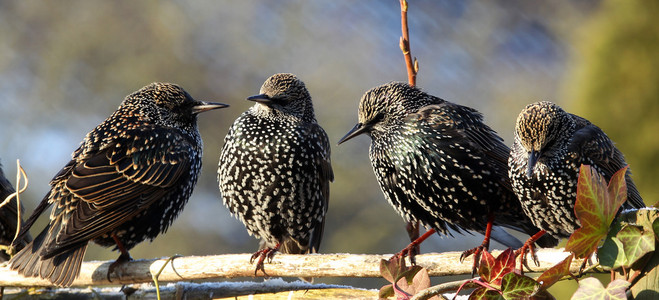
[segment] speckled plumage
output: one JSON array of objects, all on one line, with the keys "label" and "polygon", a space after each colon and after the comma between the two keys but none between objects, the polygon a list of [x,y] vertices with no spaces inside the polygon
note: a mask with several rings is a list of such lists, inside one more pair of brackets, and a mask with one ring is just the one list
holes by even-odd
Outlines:
[{"label": "speckled plumage", "polygon": [[[0,245],[7,246],[11,245],[16,233],[17,228],[18,212],[15,197],[13,200],[5,204],[0,210]],[[15,190],[12,185],[5,176],[2,169],[2,165],[0,163],[0,203],[6,199],[9,195],[13,194]],[[18,241],[13,243],[14,247],[13,251],[19,251],[29,243],[32,239],[30,235],[26,234],[19,239]],[[7,261],[10,257],[5,249],[0,252],[0,261]],[[24,210],[21,204],[21,212]]]},{"label": "speckled plumage", "polygon": [[[608,181],[614,173],[626,165],[623,154],[618,150],[602,130],[584,118],[566,112],[557,105],[550,102],[538,102],[526,106],[518,116],[515,128],[515,139],[509,159],[509,175],[515,192],[519,198],[524,211],[539,228],[546,230],[548,234],[557,238],[568,238],[580,225],[574,213],[579,169],[582,164],[592,165]],[[629,169],[626,174],[626,181],[628,189],[628,201],[622,206],[638,208],[645,206],[631,178]]]},{"label": "speckled plumage", "polygon": [[334,179],[330,161],[330,149],[328,137],[322,128],[318,125],[314,115],[312,100],[303,82],[291,74],[275,74],[266,80],[261,89],[260,94],[247,99],[258,102],[235,120],[226,137],[221,153],[218,171],[218,179],[223,201],[232,214],[244,224],[249,234],[262,239],[261,248],[278,249],[285,253],[302,253],[317,252],[321,241],[329,197],[329,182]]},{"label": "speckled plumage", "polygon": [[105,247],[117,246],[124,259],[130,258],[127,251],[146,239],[152,240],[159,234],[166,231],[190,197],[201,167],[202,141],[196,125],[197,113],[211,109],[227,107],[223,104],[209,103],[195,100],[179,86],[166,83],[153,83],[127,96],[116,111],[107,119],[86,135],[79,148],[72,153],[72,160],[50,181],[51,189],[28,220],[22,232],[26,232],[47,207],[53,205],[49,223],[33,242],[11,259],[11,267],[26,276],[37,276],[47,279],[57,285],[69,286],[78,274],[89,240]]},{"label": "speckled plumage", "polygon": [[533,234],[536,230],[522,212],[507,179],[507,161],[509,150],[500,137],[482,121],[482,115],[474,109],[449,102],[426,93],[405,83],[392,82],[369,90],[361,99],[359,107],[359,123],[339,143],[366,132],[371,138],[370,157],[374,172],[385,197],[401,216],[410,221],[419,221],[424,225],[445,234],[451,229],[460,232],[466,230],[484,232],[487,225],[489,213],[496,216],[494,224],[520,229]]}]

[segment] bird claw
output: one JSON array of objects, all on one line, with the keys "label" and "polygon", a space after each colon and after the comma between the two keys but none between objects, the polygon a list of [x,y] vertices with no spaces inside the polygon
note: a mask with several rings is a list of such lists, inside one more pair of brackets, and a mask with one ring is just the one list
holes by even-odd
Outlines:
[{"label": "bird claw", "polygon": [[466,250],[462,253],[459,260],[460,260],[461,264],[465,259],[473,254],[474,255],[474,259],[472,267],[472,271],[471,276],[474,277],[479,267],[479,263],[481,255],[487,248],[483,245],[480,245],[476,247],[471,249]]},{"label": "bird claw", "polygon": [[416,265],[416,258],[415,260],[416,253],[415,249],[417,245],[413,243],[411,243],[406,247],[404,248],[399,252],[393,255],[389,260],[390,261],[403,260],[406,256],[409,257],[411,265]]},{"label": "bird claw", "polygon": [[254,263],[257,257],[258,259],[255,270],[254,275],[256,277],[259,270],[267,277],[271,277],[265,272],[264,263],[267,258],[267,263],[271,263],[273,258],[277,251],[278,246],[274,248],[268,248],[262,249],[256,252],[251,256],[250,260],[250,264]]},{"label": "bird claw", "polygon": [[117,266],[126,262],[131,261],[133,260],[131,256],[127,253],[123,253],[108,267],[107,280],[112,283],[111,277],[110,279],[112,273],[114,273]]},{"label": "bird claw", "polygon": [[528,265],[527,256],[530,252],[533,261],[536,267],[539,267],[540,265],[539,259],[535,250],[535,247],[532,240],[531,242],[527,241],[522,247],[515,251],[515,256],[520,256],[520,270],[521,274],[523,274],[525,266],[528,270],[532,270]]}]

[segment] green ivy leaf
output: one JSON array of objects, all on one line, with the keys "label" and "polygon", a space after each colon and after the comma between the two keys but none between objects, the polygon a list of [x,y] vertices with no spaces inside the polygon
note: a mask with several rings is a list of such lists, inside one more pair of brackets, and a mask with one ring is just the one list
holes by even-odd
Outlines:
[{"label": "green ivy leaf", "polygon": [[579,280],[579,286],[577,290],[573,295],[571,299],[574,300],[597,300],[601,299],[620,300],[626,300],[627,298],[625,292],[628,287],[629,287],[630,283],[624,280],[618,279],[613,281],[605,288],[598,279],[591,277]]},{"label": "green ivy leaf", "polygon": [[541,289],[547,289],[563,277],[571,273],[569,271],[573,256],[574,255],[570,255],[559,263],[555,265],[543,273],[537,278],[537,282],[541,282]]},{"label": "green ivy leaf", "polygon": [[626,266],[630,266],[644,255],[655,250],[655,241],[653,232],[643,231],[642,227],[628,224],[626,225],[618,232],[617,237],[622,243],[624,247],[624,251],[626,259]]},{"label": "green ivy leaf", "polygon": [[602,246],[598,250],[597,256],[601,265],[610,269],[616,269],[622,266],[627,264],[626,256],[625,256],[623,243],[616,237],[607,237]]},{"label": "green ivy leaf", "polygon": [[634,225],[642,226],[644,231],[653,231],[653,224],[655,220],[659,219],[659,209],[650,207],[643,207],[645,208],[633,209],[628,209],[621,213],[617,219],[623,223],[630,223]]},{"label": "green ivy leaf", "polygon": [[655,237],[659,242],[659,218],[658,218],[656,219],[655,219],[652,225],[655,236]]},{"label": "green ivy leaf", "polygon": [[484,287],[479,287],[472,292],[469,297],[468,300],[504,300],[503,296],[496,291],[488,289]]},{"label": "green ivy leaf", "polygon": [[568,240],[565,249],[574,253],[577,258],[586,258],[595,251],[599,242],[606,236],[608,229],[616,214],[620,206],[627,199],[627,189],[625,181],[625,174],[627,167],[616,172],[612,177],[608,187],[605,180],[598,172],[588,165],[582,165],[580,169],[579,178],[577,186],[577,198],[575,204],[575,213],[581,224],[581,228],[577,229]]},{"label": "green ivy leaf", "polygon": [[501,289],[503,293],[503,297],[506,299],[521,299],[530,297],[534,295],[540,288],[541,284],[529,277],[511,272],[503,276],[501,283]]}]

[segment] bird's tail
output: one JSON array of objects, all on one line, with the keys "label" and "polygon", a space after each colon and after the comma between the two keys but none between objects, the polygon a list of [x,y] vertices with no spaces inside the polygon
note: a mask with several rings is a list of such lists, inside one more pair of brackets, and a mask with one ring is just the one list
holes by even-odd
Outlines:
[{"label": "bird's tail", "polygon": [[491,239],[498,242],[507,247],[512,247],[510,248],[516,249],[522,247],[523,243],[518,239],[514,236],[509,233],[499,226],[493,226],[491,233]]},{"label": "bird's tail", "polygon": [[14,256],[9,260],[10,268],[17,271],[27,277],[40,277],[49,281],[58,286],[70,286],[74,280],[79,274],[84,255],[87,248],[87,243],[83,244],[79,247],[72,249],[44,260],[41,255],[45,242],[53,238],[49,225],[31,242]]}]

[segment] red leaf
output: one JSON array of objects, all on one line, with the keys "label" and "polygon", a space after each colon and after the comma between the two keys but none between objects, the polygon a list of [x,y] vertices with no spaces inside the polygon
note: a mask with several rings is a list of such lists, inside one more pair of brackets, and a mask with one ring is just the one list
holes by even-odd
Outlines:
[{"label": "red leaf", "polygon": [[490,282],[492,277],[491,276],[492,270],[494,267],[495,263],[495,259],[488,251],[484,251],[482,252],[480,260],[478,273],[482,280],[486,282]]},{"label": "red leaf", "polygon": [[569,270],[572,261],[573,255],[569,255],[569,256],[559,263],[555,265],[540,275],[536,280],[541,283],[541,288],[546,289],[550,287],[564,276],[570,274]]},{"label": "red leaf", "polygon": [[577,189],[577,198],[575,204],[575,214],[581,223],[581,227],[574,232],[568,241],[565,249],[574,253],[577,258],[585,258],[594,252],[600,240],[606,236],[608,229],[616,214],[621,204],[626,201],[627,193],[625,178],[626,167],[618,171],[612,176],[610,184],[607,186],[604,178],[594,169],[587,165],[581,165]]},{"label": "red leaf", "polygon": [[481,267],[479,270],[479,274],[484,281],[496,286],[500,286],[501,280],[505,274],[509,273],[514,271],[515,258],[514,251],[510,248],[509,248],[503,252],[495,259],[486,251],[484,251],[481,257]]}]

